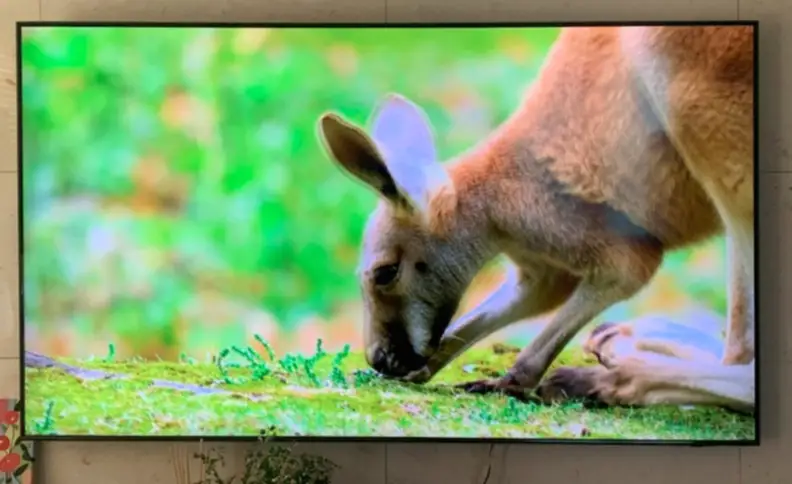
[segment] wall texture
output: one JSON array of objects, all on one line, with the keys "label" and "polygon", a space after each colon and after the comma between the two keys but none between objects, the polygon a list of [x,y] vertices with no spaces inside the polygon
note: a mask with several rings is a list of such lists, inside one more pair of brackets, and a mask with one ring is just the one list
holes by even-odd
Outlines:
[{"label": "wall texture", "polygon": [[[483,482],[486,466],[492,466],[489,484],[518,483],[676,483],[767,484],[792,482],[792,391],[792,343],[792,258],[781,248],[792,243],[792,59],[792,28],[792,9],[786,0],[425,0],[1,0],[0,5],[0,389],[5,397],[18,395],[17,300],[17,240],[14,23],[19,20],[321,21],[480,21],[757,19],[761,21],[760,72],[760,143],[761,285],[762,447],[749,449],[725,448],[693,449],[686,448],[546,446],[425,445],[336,445],[306,446],[331,457],[343,466],[338,477],[339,483],[380,484]],[[36,477],[52,483],[174,483],[170,444],[97,443],[42,444]]]}]

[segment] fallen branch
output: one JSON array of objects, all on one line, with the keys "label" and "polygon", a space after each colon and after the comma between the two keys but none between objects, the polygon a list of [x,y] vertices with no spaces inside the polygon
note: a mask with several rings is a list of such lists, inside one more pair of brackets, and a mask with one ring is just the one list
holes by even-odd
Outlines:
[{"label": "fallen branch", "polygon": [[[24,360],[26,368],[37,369],[58,369],[82,380],[99,380],[128,379],[132,376],[127,374],[82,368],[60,362],[48,356],[25,350]],[[243,394],[231,391],[199,385],[183,383],[159,379],[151,380],[151,386],[189,392],[195,395],[230,395],[243,396],[252,400],[262,400],[270,397],[262,394]]]}]

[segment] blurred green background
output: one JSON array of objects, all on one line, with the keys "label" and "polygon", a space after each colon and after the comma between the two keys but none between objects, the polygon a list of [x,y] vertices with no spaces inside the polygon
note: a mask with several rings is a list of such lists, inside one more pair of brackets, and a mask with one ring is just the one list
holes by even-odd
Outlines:
[{"label": "blurred green background", "polygon": [[[554,29],[253,29],[57,27],[24,29],[22,49],[23,82],[25,329],[27,349],[58,355],[81,356],[105,353],[112,342],[118,354],[173,360],[183,354],[200,357],[229,345],[245,343],[257,332],[281,351],[311,351],[318,336],[332,349],[347,343],[360,347],[361,306],[354,272],[363,225],[376,197],[339,171],[322,152],[316,137],[316,120],[323,111],[335,110],[363,124],[376,104],[387,92],[400,92],[423,106],[434,125],[440,154],[448,158],[472,146],[508,116],[537,72],[558,31]],[[686,311],[699,305],[725,314],[725,272],[723,244],[721,240],[670,256],[650,288],[628,303],[617,306],[602,317],[624,318],[647,311]],[[475,282],[465,305],[479,301],[500,278],[497,265]],[[524,339],[536,325],[521,326],[502,337]]]}]

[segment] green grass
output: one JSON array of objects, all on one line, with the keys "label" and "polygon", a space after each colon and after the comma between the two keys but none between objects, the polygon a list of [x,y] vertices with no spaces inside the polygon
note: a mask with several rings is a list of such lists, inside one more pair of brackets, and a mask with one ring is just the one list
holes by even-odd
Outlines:
[{"label": "green grass", "polygon": [[[340,436],[483,437],[702,440],[753,439],[754,419],[713,408],[684,409],[673,407],[588,409],[577,403],[548,406],[520,402],[503,396],[473,396],[451,389],[449,384],[497,375],[509,366],[515,355],[514,349],[473,349],[438,375],[430,384],[422,386],[383,380],[369,372],[360,353],[327,354],[319,343],[313,356],[288,355],[278,358],[266,350],[265,357],[248,348],[226,351],[212,362],[199,362],[185,358],[179,362],[149,361],[113,361],[112,355],[87,361],[62,360],[78,367],[130,375],[123,379],[82,379],[59,369],[28,369],[26,377],[26,427],[38,433],[84,435],[184,435],[255,436],[262,428],[274,427],[279,435]],[[210,388],[224,393],[200,394],[155,385],[158,379]],[[555,366],[593,364],[577,349],[569,349],[560,356]]]}]

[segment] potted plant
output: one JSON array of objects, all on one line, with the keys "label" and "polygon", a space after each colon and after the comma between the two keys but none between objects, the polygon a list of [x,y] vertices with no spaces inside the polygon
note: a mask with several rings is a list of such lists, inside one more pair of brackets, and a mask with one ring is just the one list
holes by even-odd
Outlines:
[{"label": "potted plant", "polygon": [[189,470],[189,461],[183,458],[173,458],[177,484],[330,484],[335,471],[339,466],[325,457],[295,451],[297,444],[285,444],[272,441],[273,428],[261,432],[256,445],[245,453],[243,470],[228,477],[222,477],[221,469],[225,467],[225,455],[216,448],[210,448],[204,452],[203,447],[191,457],[200,461],[200,476],[198,480],[192,481]]}]

